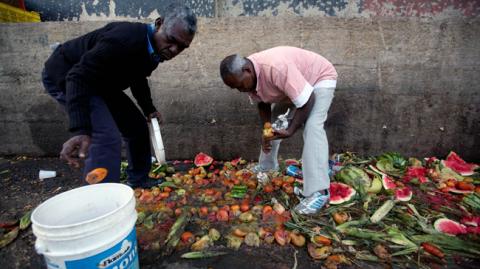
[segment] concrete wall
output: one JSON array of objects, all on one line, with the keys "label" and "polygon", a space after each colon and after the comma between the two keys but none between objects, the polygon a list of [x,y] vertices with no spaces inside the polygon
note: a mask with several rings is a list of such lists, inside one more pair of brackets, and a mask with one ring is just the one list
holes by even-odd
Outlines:
[{"label": "concrete wall", "polygon": [[[392,150],[415,156],[444,155],[453,150],[470,160],[480,160],[480,19],[453,19],[441,21],[410,19],[388,20],[286,17],[280,18],[244,18],[200,19],[198,33],[191,47],[175,59],[159,66],[150,79],[155,103],[164,115],[166,122],[162,130],[168,159],[192,158],[196,152],[203,151],[223,159],[241,155],[250,159],[256,159],[259,147],[260,127],[255,106],[250,105],[247,97],[224,86],[218,74],[218,64],[224,56],[237,52],[245,55],[277,45],[292,45],[316,51],[332,61],[339,73],[338,90],[329,114],[327,129],[332,151],[356,151],[367,155]],[[0,144],[0,154],[54,155],[58,153],[64,140],[69,137],[66,131],[66,118],[59,106],[44,92],[39,78],[43,63],[50,53],[49,44],[63,41],[102,26],[105,22],[38,23],[36,24],[0,24]],[[283,156],[300,157],[302,145],[301,131],[292,138],[284,142],[281,151]]]},{"label": "concrete wall", "polygon": [[[203,17],[269,16],[288,15],[315,16],[332,16],[348,18],[365,17],[415,17],[438,18],[465,17],[474,17],[480,14],[480,1],[476,0],[412,0],[408,1],[388,0],[276,0],[185,0],[184,3],[192,8],[197,15]],[[131,19],[154,19],[164,12],[165,7],[174,2],[180,2],[173,0],[146,0],[140,1],[120,0],[25,0],[26,9],[40,12],[43,21],[59,21],[70,20],[79,21]]]}]

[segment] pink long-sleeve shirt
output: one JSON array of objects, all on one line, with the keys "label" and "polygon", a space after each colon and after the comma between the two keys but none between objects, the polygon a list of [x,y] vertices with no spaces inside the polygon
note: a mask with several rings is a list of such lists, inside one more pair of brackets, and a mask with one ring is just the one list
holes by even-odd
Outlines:
[{"label": "pink long-sleeve shirt", "polygon": [[331,63],[325,58],[320,55],[310,51],[294,47],[281,46],[276,47],[253,54],[247,57],[253,63],[257,78],[256,92],[249,93],[250,97],[255,100],[267,103],[278,103],[291,101],[297,108],[302,107],[308,100],[313,90],[313,86],[336,87],[337,72]]}]

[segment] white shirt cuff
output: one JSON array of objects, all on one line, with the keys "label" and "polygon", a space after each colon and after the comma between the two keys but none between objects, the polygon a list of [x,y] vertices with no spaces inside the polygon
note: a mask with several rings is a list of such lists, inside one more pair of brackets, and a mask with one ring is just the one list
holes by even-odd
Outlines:
[{"label": "white shirt cuff", "polygon": [[304,87],[304,88],[300,94],[296,99],[292,100],[293,104],[298,108],[299,108],[305,105],[305,104],[309,99],[314,88],[308,83],[306,83]]}]

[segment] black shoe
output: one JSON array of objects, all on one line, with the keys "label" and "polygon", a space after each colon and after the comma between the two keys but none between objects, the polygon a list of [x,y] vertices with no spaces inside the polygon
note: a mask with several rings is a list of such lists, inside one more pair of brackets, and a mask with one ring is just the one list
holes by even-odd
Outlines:
[{"label": "black shoe", "polygon": [[143,188],[145,189],[154,187],[164,182],[164,179],[150,179],[150,178],[145,181],[137,182],[134,183],[128,182],[125,184],[129,186],[133,189],[139,188]]}]

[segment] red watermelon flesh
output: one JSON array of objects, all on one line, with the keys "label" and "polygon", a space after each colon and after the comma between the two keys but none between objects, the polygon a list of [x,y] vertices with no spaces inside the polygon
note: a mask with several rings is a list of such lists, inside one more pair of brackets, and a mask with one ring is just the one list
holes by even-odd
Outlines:
[{"label": "red watermelon flesh", "polygon": [[473,234],[480,234],[480,227],[467,227],[467,232]]},{"label": "red watermelon flesh", "polygon": [[463,176],[468,176],[473,174],[475,169],[478,168],[478,165],[465,162],[464,160],[459,157],[456,153],[452,151],[448,155],[446,160],[442,161],[442,164],[447,167],[453,170]]},{"label": "red watermelon flesh", "polygon": [[213,161],[213,158],[208,155],[204,153],[201,152],[197,154],[194,160],[194,163],[197,167],[206,166],[210,165]]},{"label": "red watermelon flesh", "polygon": [[391,190],[396,188],[396,186],[395,182],[391,178],[384,174],[382,177],[382,184],[385,190]]},{"label": "red watermelon flesh", "polygon": [[445,218],[441,218],[441,219],[436,220],[434,224],[434,228],[439,232],[449,235],[465,234],[467,231],[466,227],[464,225],[449,219]]},{"label": "red watermelon flesh", "polygon": [[417,178],[420,183],[424,183],[428,181],[426,177],[427,169],[423,167],[408,167],[408,168],[403,179],[404,182],[410,182],[412,179]]},{"label": "red watermelon flesh", "polygon": [[356,192],[353,188],[346,184],[336,182],[332,182],[330,185],[330,204],[340,204],[344,202],[346,202],[352,199]]},{"label": "red watermelon flesh", "polygon": [[285,160],[285,164],[286,166],[293,165],[300,166],[300,162],[298,160],[294,159],[287,159]]},{"label": "red watermelon flesh", "polygon": [[466,225],[473,226],[480,226],[480,216],[465,216],[467,217],[463,217],[460,222]]}]

